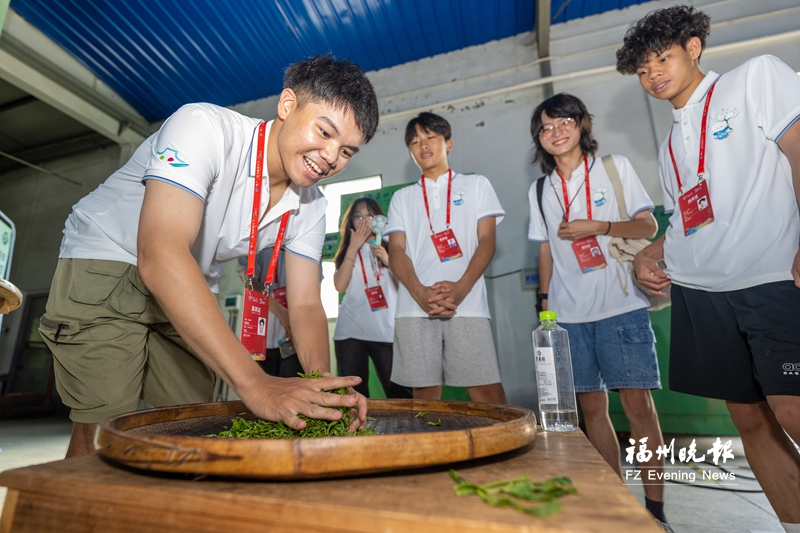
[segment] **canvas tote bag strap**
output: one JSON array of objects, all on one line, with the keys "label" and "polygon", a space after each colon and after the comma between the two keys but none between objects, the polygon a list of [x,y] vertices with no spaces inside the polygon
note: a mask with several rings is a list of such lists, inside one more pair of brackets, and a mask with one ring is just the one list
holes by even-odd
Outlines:
[{"label": "canvas tote bag strap", "polygon": [[602,162],[613,186],[619,209],[621,222],[629,220],[629,216],[627,210],[624,198],[620,177],[616,166],[611,155],[610,154],[602,157]]}]

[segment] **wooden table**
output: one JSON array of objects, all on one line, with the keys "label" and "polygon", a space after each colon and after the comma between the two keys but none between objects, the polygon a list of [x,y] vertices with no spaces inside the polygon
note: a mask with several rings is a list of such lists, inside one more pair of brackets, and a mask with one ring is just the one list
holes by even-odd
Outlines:
[{"label": "wooden table", "polygon": [[[332,533],[355,532],[371,533],[380,532],[482,533],[489,532],[627,532],[658,533],[662,531],[580,432],[565,434],[540,432],[535,442],[519,450],[489,458],[440,467],[347,479],[294,482],[271,482],[212,479],[193,480],[185,476],[144,473],[117,467],[94,455],[1,472],[0,485],[10,487],[0,520],[0,533],[54,532],[68,533],[112,531],[116,533],[164,532],[318,532]],[[503,478],[530,475],[535,482],[554,476],[570,476],[580,493],[562,498],[564,508],[553,517],[542,518],[523,514],[511,509],[490,507],[474,496],[457,497],[447,470],[451,467],[470,482],[485,483]]]}]

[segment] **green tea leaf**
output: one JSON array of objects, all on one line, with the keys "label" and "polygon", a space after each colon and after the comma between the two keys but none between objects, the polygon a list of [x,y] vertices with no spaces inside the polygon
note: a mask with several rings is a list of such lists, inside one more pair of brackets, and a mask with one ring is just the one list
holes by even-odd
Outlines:
[{"label": "green tea leaf", "polygon": [[441,422],[441,418],[439,418],[437,422],[430,422],[430,420],[427,424],[430,426],[440,426],[442,421]]},{"label": "green tea leaf", "polygon": [[417,418],[421,418],[430,413],[428,412],[421,412],[423,411],[419,412],[414,416],[415,420]]}]

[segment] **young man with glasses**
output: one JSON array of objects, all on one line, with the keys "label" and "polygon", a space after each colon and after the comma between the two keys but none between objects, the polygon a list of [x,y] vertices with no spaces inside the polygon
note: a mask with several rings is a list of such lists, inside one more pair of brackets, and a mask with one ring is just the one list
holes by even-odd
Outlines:
[{"label": "young man with glasses", "polygon": [[[617,391],[631,428],[631,436],[637,443],[644,438],[652,451],[664,443],[650,390],[661,388],[652,330],[647,309],[649,300],[635,286],[628,270],[609,263],[608,244],[612,237],[646,238],[655,236],[658,227],[652,214],[653,205],[628,159],[615,155],[603,163],[595,157],[598,145],[592,134],[592,119],[582,101],[570,94],[558,94],[539,105],[532,114],[530,130],[535,147],[534,160],[545,174],[539,188],[535,182],[529,190],[530,214],[529,240],[540,243],[539,265],[542,308],[556,311],[559,322],[569,333],[575,388],[583,414],[588,438],[610,466],[622,477],[619,443],[608,413],[608,390]],[[645,482],[645,502],[648,509],[662,524],[666,523],[663,508],[663,481],[656,481],[656,474],[663,470],[664,461],[654,456],[649,462],[640,464]],[[632,218],[622,221],[612,181],[606,169],[618,174],[626,206]]]},{"label": "young man with glasses", "polygon": [[506,216],[488,179],[484,176],[459,174],[449,169],[448,154],[453,146],[450,124],[441,116],[426,112],[411,120],[406,127],[405,139],[411,158],[423,173],[417,183],[396,192],[391,199],[386,232],[389,237],[389,254],[393,271],[400,282],[396,315],[392,381],[413,388],[414,399],[440,399],[443,384],[466,387],[472,401],[505,403],[490,323],[488,303],[483,274],[494,254],[496,225]]},{"label": "young man with glasses", "polygon": [[[676,6],[652,12],[629,29],[617,54],[617,71],[636,75],[645,91],[655,98],[673,104],[673,124],[659,151],[660,174],[665,208],[672,213],[666,234],[637,255],[634,262],[640,281],[654,293],[672,285],[672,320],[669,388],[684,393],[724,400],[741,437],[750,466],[787,532],[800,532],[800,456],[788,436],[800,443],[800,337],[800,211],[800,78],[793,69],[772,55],[756,57],[725,74],[700,71],[699,60],[710,31],[710,16],[689,6]],[[656,263],[663,258],[666,269]]]}]

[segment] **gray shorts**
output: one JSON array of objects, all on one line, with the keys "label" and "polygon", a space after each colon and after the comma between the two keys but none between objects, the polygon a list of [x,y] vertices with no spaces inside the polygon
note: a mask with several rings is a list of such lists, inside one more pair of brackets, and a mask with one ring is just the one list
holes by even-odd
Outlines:
[{"label": "gray shorts", "polygon": [[401,385],[417,388],[443,385],[465,387],[481,386],[500,382],[499,368],[489,319],[476,317],[458,317],[446,319],[409,317],[395,319],[393,364],[391,381]]}]

